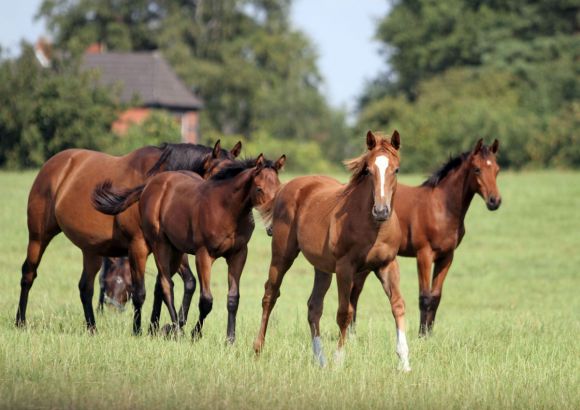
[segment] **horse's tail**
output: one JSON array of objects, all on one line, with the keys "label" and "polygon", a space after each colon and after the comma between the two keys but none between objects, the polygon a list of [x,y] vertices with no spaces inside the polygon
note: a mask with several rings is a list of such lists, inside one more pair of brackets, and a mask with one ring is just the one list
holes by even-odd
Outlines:
[{"label": "horse's tail", "polygon": [[116,215],[122,212],[139,200],[142,193],[146,185],[144,184],[137,186],[138,187],[122,190],[114,190],[112,187],[112,180],[105,180],[104,182],[96,186],[92,195],[92,201],[94,208],[103,213],[110,215]]}]

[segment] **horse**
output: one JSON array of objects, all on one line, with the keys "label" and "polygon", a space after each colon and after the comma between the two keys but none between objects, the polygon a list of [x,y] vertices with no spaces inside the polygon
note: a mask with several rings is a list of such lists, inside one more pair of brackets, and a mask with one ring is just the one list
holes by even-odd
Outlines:
[{"label": "horse", "polygon": [[337,321],[340,331],[335,360],[340,364],[344,359],[344,347],[347,328],[352,319],[353,311],[350,298],[353,282],[357,275],[367,270],[375,270],[380,278],[390,302],[397,329],[397,352],[402,370],[410,371],[404,319],[405,308],[404,301],[399,289],[399,269],[396,256],[401,240],[401,234],[397,217],[393,207],[399,162],[400,135],[395,130],[389,140],[376,136],[369,130],[366,136],[367,151],[357,158],[346,162],[347,167],[353,173],[347,185],[325,176],[306,176],[293,179],[284,185],[276,196],[269,215],[272,231],[272,255],[262,303],[261,325],[254,343],[254,349],[257,354],[262,351],[269,318],[276,301],[283,278],[300,251],[313,266],[316,273],[313,289],[308,302],[308,320],[311,332],[314,359],[322,368],[327,364],[322,347],[319,324],[323,308],[323,299],[332,279],[332,272],[336,273],[339,303]]},{"label": "horse", "polygon": [[[62,232],[83,252],[83,267],[79,287],[87,328],[91,333],[97,329],[92,304],[95,275],[101,266],[102,256],[126,256],[129,244],[114,224],[114,218],[96,211],[92,206],[91,193],[96,183],[107,178],[119,186],[133,186],[141,183],[159,172],[184,169],[202,173],[213,152],[218,152],[222,158],[235,158],[241,150],[241,143],[236,144],[231,151],[222,150],[218,140],[214,148],[191,144],[164,144],[158,147],[149,146],[138,149],[120,157],[83,149],[69,149],[56,154],[43,165],[32,186],[28,199],[27,218],[29,237],[26,258],[22,266],[21,289],[16,319],[16,326],[24,326],[26,322],[26,311],[29,293],[37,274],[37,270],[46,247],[56,235]],[[144,284],[133,281],[131,293],[135,310],[133,329],[135,333],[140,333],[141,308],[145,298]],[[195,287],[195,279],[189,270],[183,278],[186,285],[185,300]]]},{"label": "horse", "polygon": [[[426,336],[432,332],[438,307],[441,300],[443,284],[453,260],[454,253],[465,234],[464,219],[475,193],[483,198],[488,209],[495,212],[500,206],[502,201],[497,185],[497,176],[500,168],[495,158],[500,144],[496,138],[489,147],[483,144],[483,139],[479,139],[473,149],[452,158],[417,188],[398,183],[394,204],[402,231],[402,240],[398,255],[405,257],[416,257],[417,263],[419,286],[419,297],[420,319],[419,336]],[[351,300],[354,310],[354,324],[356,320],[356,312],[358,300],[369,271],[355,277]],[[431,270],[434,263],[432,277]]]},{"label": "horse", "polygon": [[171,277],[184,254],[195,254],[197,272],[200,285],[199,318],[191,337],[195,339],[201,336],[204,321],[212,309],[213,301],[210,284],[211,266],[218,257],[225,257],[228,267],[228,291],[227,308],[228,312],[227,341],[233,343],[235,339],[236,316],[240,298],[239,285],[248,250],[248,244],[254,229],[252,208],[260,209],[271,202],[280,185],[278,173],[287,158],[283,155],[276,162],[266,161],[261,153],[256,160],[234,161],[222,167],[220,171],[205,181],[198,177],[184,172],[165,172],[151,179],[147,184],[123,191],[113,189],[110,183],[106,181],[94,189],[93,202],[96,209],[110,215],[123,215],[124,211],[137,202],[141,219],[141,230],[133,235],[142,245],[132,247],[128,257],[135,262],[131,265],[137,267],[135,275],[142,275],[145,259],[152,251],[159,271],[152,317],[152,321],[158,320],[162,299],[168,308],[173,328],[179,329],[173,300],[173,284]]},{"label": "horse", "polygon": [[103,257],[103,262],[99,277],[100,290],[98,310],[102,312],[105,304],[111,305],[119,311],[124,311],[127,302],[131,296],[132,283],[129,262],[127,257]]}]

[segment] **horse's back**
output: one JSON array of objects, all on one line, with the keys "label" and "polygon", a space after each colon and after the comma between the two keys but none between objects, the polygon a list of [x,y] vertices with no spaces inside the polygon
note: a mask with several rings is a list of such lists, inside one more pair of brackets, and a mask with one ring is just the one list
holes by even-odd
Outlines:
[{"label": "horse's back", "polygon": [[147,171],[159,157],[161,151],[153,147],[145,147],[119,157],[100,152],[82,149],[71,149],[63,151],[50,158],[41,169],[32,187],[29,198],[29,227],[31,231],[43,229],[42,225],[48,214],[51,224],[56,224],[72,242],[83,249],[88,249],[98,253],[104,252],[110,247],[113,236],[113,217],[94,210],[91,200],[93,189],[99,183],[105,180],[111,180],[114,185],[121,188],[130,188],[143,183]]}]

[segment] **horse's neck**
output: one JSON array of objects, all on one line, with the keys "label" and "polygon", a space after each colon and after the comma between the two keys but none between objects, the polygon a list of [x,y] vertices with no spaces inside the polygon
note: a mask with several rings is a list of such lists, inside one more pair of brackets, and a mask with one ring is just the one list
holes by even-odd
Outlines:
[{"label": "horse's neck", "polygon": [[227,210],[226,214],[231,215],[235,220],[248,214],[251,212],[252,207],[250,195],[251,185],[251,172],[244,171],[230,180],[224,181],[222,183],[221,189],[218,190],[220,197],[221,195],[220,201]]},{"label": "horse's neck", "polygon": [[373,202],[372,187],[370,182],[364,181],[359,184],[353,189],[345,195],[343,197],[343,204],[340,208],[348,211],[348,217],[355,218],[361,221],[368,221],[372,222],[372,213]]},{"label": "horse's neck", "polygon": [[459,168],[452,173],[440,183],[441,184],[435,188],[443,192],[445,206],[449,214],[458,220],[462,224],[475,193],[470,187],[468,183],[469,171],[466,164],[462,164]]}]

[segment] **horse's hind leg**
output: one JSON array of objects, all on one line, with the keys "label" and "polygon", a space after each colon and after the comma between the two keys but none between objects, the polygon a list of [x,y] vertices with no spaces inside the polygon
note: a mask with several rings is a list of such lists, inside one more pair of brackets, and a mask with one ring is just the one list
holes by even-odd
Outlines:
[{"label": "horse's hind leg", "polygon": [[337,323],[339,327],[340,333],[337,349],[335,356],[335,362],[340,365],[344,359],[344,346],[346,342],[347,329],[352,320],[354,310],[350,300],[353,284],[354,273],[352,271],[351,267],[347,265],[343,267],[338,266],[336,274],[337,278],[338,296],[338,308],[336,318]]},{"label": "horse's hind leg", "polygon": [[214,258],[209,255],[208,251],[204,248],[197,250],[196,257],[196,266],[200,287],[199,312],[199,318],[192,332],[192,339],[199,339],[202,335],[202,330],[204,322],[207,316],[211,311],[213,307],[213,296],[211,292],[211,268],[214,261]]},{"label": "horse's hind leg", "polygon": [[321,367],[326,367],[326,359],[324,355],[320,334],[320,321],[323,311],[323,307],[324,297],[330,287],[332,280],[332,274],[315,269],[315,277],[313,289],[308,302],[308,321],[310,326],[312,338],[312,344],[314,359]]},{"label": "horse's hind leg", "polygon": [[453,252],[449,253],[441,258],[436,260],[434,266],[433,276],[429,309],[428,310],[425,324],[428,332],[431,333],[433,329],[435,318],[442,294],[442,289],[445,278],[449,270],[453,260]]},{"label": "horse's hind leg", "polygon": [[405,303],[399,288],[400,278],[400,271],[398,261],[395,259],[386,266],[377,271],[376,274],[382,284],[383,288],[389,299],[393,316],[395,320],[397,332],[397,341],[396,352],[400,359],[400,369],[404,371],[410,371],[409,358],[409,351],[405,331]]},{"label": "horse's hind leg", "polygon": [[78,285],[86,322],[87,328],[90,332],[94,332],[96,329],[96,323],[92,304],[92,300],[94,292],[94,283],[95,277],[102,264],[102,257],[85,252],[83,252],[83,271]]},{"label": "horse's hind leg", "polygon": [[36,230],[36,225],[41,225],[36,223],[29,211],[28,223],[29,227],[29,240],[27,250],[27,256],[22,266],[21,281],[21,292],[16,317],[16,325],[21,327],[26,325],[26,312],[29,292],[37,275],[37,269],[41,261],[44,251],[54,236],[61,232],[55,220],[50,225],[48,230],[40,228]]},{"label": "horse's hind leg", "polygon": [[179,328],[177,313],[174,304],[174,284],[172,278],[173,273],[177,271],[182,258],[182,254],[174,249],[170,243],[164,241],[160,241],[155,244],[154,249],[155,260],[157,265],[159,283],[162,293],[163,300],[168,309],[171,321],[171,328],[167,329],[168,333],[177,331]]},{"label": "horse's hind leg", "polygon": [[272,258],[269,270],[268,279],[265,284],[265,290],[262,302],[262,316],[261,325],[257,336],[254,342],[254,350],[257,354],[262,350],[265,338],[268,323],[270,315],[280,294],[279,290],[284,276],[293,263],[299,252],[295,234],[289,234],[285,226],[281,228],[274,226],[274,234],[272,244]]},{"label": "horse's hind leg", "polygon": [[184,291],[182,303],[181,307],[178,314],[179,322],[179,326],[182,327],[186,325],[189,310],[191,303],[192,298],[195,292],[196,286],[196,281],[194,276],[190,268],[188,260],[187,254],[184,254],[178,272],[182,279],[184,284]]}]

